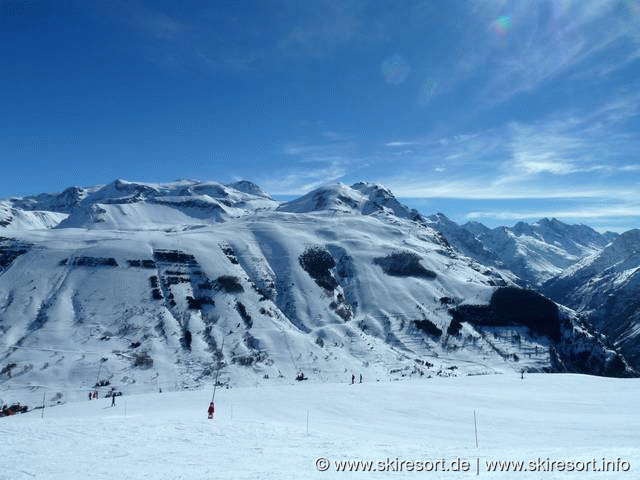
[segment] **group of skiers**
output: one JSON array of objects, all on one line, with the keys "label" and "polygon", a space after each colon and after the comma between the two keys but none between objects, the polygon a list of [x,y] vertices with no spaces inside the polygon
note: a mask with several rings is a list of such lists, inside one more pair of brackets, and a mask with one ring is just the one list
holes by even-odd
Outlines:
[{"label": "group of skiers", "polygon": [[26,405],[22,405],[19,403],[9,405],[4,404],[0,410],[0,417],[10,416],[14,415],[18,413],[25,413],[28,411],[28,407]]},{"label": "group of skiers", "polygon": [[[351,380],[351,384],[355,384],[356,377],[355,374],[352,374]],[[363,377],[361,373],[359,375],[359,383],[362,383],[363,381]]]},{"label": "group of skiers", "polygon": [[[121,395],[121,392],[117,392],[113,386],[110,391],[106,394],[106,398],[111,397],[112,401],[111,402],[111,406],[115,406],[115,397]],[[92,391],[94,392],[89,392],[88,397],[89,395],[89,400],[93,400],[98,399],[99,394],[97,390]]]}]

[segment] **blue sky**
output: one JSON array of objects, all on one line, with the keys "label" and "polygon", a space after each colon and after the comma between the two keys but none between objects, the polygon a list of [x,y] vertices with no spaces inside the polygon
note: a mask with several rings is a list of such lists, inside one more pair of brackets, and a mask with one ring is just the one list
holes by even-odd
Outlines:
[{"label": "blue sky", "polygon": [[547,216],[617,231],[640,227],[640,0],[477,0],[387,1],[312,0],[152,2],[140,1],[0,1],[0,198],[110,182],[117,178],[154,182],[188,178],[227,182],[242,178],[253,180],[274,196],[298,195],[327,182],[374,181],[386,185],[401,199],[427,214],[441,211],[460,223],[474,219],[492,226]]}]

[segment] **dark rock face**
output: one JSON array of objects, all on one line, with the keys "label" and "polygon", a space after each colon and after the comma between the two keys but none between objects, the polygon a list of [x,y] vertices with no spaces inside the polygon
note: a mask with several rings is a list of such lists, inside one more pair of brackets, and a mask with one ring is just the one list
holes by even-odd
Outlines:
[{"label": "dark rock face", "polygon": [[571,319],[561,316],[558,307],[555,303],[534,291],[510,287],[496,289],[488,305],[463,305],[449,309],[452,321],[447,333],[451,335],[459,334],[463,321],[475,327],[512,327],[525,326],[534,334],[546,336],[552,343],[550,348],[551,360],[551,372],[569,372],[619,377],[630,377],[637,376],[637,372],[630,367],[619,353],[579,318]]},{"label": "dark rock face", "polygon": [[133,360],[133,367],[144,369],[149,369],[153,367],[154,362],[149,353],[145,351],[146,352],[141,352],[134,355]]},{"label": "dark rock face", "polygon": [[134,259],[132,260],[127,260],[128,266],[134,268],[155,269],[156,267],[156,263],[152,260],[140,260]]},{"label": "dark rock face", "polygon": [[512,287],[504,287],[497,290],[492,296],[490,304],[496,312],[497,317],[504,321],[510,321],[527,326],[533,331],[547,336],[556,341],[560,338],[560,323],[558,307],[554,302],[531,290],[523,290]]},{"label": "dark rock face", "polygon": [[414,321],[415,327],[431,336],[436,338],[440,338],[442,334],[442,330],[435,325],[435,324],[425,318],[424,320],[420,320]]},{"label": "dark rock face", "polygon": [[431,279],[436,278],[436,273],[425,268],[420,262],[420,258],[417,254],[410,252],[396,252],[384,257],[379,257],[374,259],[374,263],[380,266],[387,275],[402,277],[410,277],[408,276]]},{"label": "dark rock face", "polygon": [[251,328],[253,326],[253,322],[252,318],[248,312],[247,311],[246,307],[242,303],[238,301],[236,304],[236,309],[244,322],[247,328]]},{"label": "dark rock face", "polygon": [[496,290],[492,296],[489,305],[462,305],[449,310],[453,318],[458,322],[466,322],[479,326],[516,326],[520,325],[528,327],[531,331],[546,336],[555,341],[560,341],[560,322],[558,308],[556,304],[536,292],[512,287],[503,287]]},{"label": "dark rock face", "polygon": [[221,244],[221,249],[227,258],[232,264],[236,265],[240,264],[239,263],[236,256],[234,251],[231,245],[226,244],[222,245]]},{"label": "dark rock face", "polygon": [[190,265],[196,265],[197,261],[193,255],[185,253],[179,251],[165,250],[154,250],[154,257],[157,262],[171,263],[175,264]]},{"label": "dark rock face", "polygon": [[71,263],[73,266],[80,267],[117,267],[118,265],[117,261],[113,258],[92,257],[88,257],[82,256],[73,259]]},{"label": "dark rock face", "polygon": [[20,256],[26,253],[30,250],[31,246],[27,244],[0,237],[0,273],[9,268],[14,261]]},{"label": "dark rock face", "polygon": [[339,285],[330,270],[336,266],[336,262],[330,252],[320,247],[313,247],[306,250],[299,258],[299,262],[302,267],[314,280],[318,285],[327,290],[332,291]]},{"label": "dark rock face", "polygon": [[216,285],[218,289],[224,291],[228,293],[240,293],[244,291],[244,289],[239,280],[238,277],[228,275],[224,275],[216,278]]}]

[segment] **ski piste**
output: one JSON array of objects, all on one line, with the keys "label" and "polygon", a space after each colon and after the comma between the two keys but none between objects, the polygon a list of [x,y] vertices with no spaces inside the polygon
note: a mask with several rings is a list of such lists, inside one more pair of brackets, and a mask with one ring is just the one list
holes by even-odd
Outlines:
[{"label": "ski piste", "polygon": [[[320,458],[327,458],[333,467],[337,461],[368,461],[399,466],[401,461],[427,462],[465,460],[475,467],[478,458],[482,469],[478,478],[511,480],[515,478],[563,480],[570,478],[632,478],[636,465],[640,465],[640,448],[635,441],[640,430],[640,418],[637,414],[637,395],[640,380],[561,374],[527,374],[523,382],[516,371],[510,374],[371,382],[350,386],[345,383],[315,383],[290,380],[290,384],[234,387],[217,391],[216,400],[225,405],[211,422],[203,416],[203,406],[212,397],[209,389],[130,395],[116,408],[105,408],[107,400],[70,402],[47,408],[42,419],[40,410],[0,419],[0,432],[12,452],[2,456],[0,479],[61,478],[72,480],[152,477],[161,471],[164,478],[276,479],[329,478],[334,470],[320,472],[314,464]],[[487,472],[485,462],[546,462],[547,458],[555,462],[621,461],[629,462],[633,470],[594,473],[546,472]],[[440,480],[462,477],[465,473],[404,471],[394,473],[394,477],[410,479],[423,475]],[[380,477],[381,472],[360,472],[354,475],[364,478]],[[61,462],[60,451],[66,452]]]}]

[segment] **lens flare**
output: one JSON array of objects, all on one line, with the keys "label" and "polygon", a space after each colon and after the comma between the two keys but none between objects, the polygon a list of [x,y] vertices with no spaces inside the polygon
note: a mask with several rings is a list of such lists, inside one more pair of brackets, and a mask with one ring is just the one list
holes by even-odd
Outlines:
[{"label": "lens flare", "polygon": [[397,85],[403,83],[407,78],[411,69],[405,60],[399,55],[394,55],[387,58],[381,63],[381,71],[386,82],[392,84]]},{"label": "lens flare", "polygon": [[511,28],[512,22],[512,17],[509,15],[503,15],[491,23],[491,28],[497,36],[503,37],[506,36]]}]

